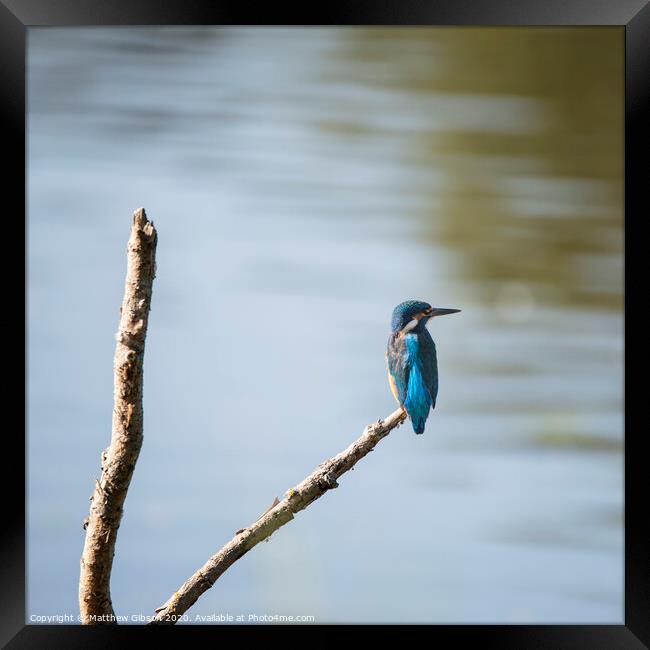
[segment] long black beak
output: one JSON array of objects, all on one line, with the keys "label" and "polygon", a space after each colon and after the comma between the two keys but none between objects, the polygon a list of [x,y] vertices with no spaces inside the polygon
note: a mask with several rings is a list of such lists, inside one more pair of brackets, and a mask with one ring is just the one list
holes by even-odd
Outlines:
[{"label": "long black beak", "polygon": [[461,310],[457,309],[439,308],[433,308],[430,317],[434,317],[439,316],[451,314],[460,312]]}]

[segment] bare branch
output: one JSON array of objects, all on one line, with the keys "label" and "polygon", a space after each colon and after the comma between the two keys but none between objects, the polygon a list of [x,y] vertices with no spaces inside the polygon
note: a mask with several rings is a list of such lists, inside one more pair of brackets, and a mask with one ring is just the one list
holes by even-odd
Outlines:
[{"label": "bare branch", "polygon": [[79,604],[83,624],[115,623],[115,619],[110,594],[110,578],[117,534],[123,511],[123,506],[143,440],[143,419],[142,398],[144,349],[155,269],[155,257],[157,234],[152,222],[148,221],[144,209],[140,208],[134,213],[132,229],[127,249],[127,272],[114,361],[114,402],[111,443],[101,456],[101,479],[96,482],[92,497],[89,516],[84,522],[86,536],[81,562],[79,589]]},{"label": "bare branch", "polygon": [[368,426],[362,435],[346,449],[333,458],[326,461],[296,487],[289,490],[282,501],[274,505],[249,527],[237,532],[234,538],[212,557],[172,595],[168,601],[156,610],[156,614],[150,624],[174,624],[219,577],[237,560],[259,543],[266,539],[279,528],[293,519],[294,514],[305,508],[329,490],[338,487],[337,479],[350,469],[396,427],[406,420],[406,413],[401,407],[384,420]]}]

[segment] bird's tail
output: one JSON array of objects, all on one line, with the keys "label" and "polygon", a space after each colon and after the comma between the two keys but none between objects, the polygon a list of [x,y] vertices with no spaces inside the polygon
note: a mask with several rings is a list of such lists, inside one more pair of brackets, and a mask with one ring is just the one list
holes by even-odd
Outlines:
[{"label": "bird's tail", "polygon": [[426,417],[421,417],[423,418],[419,418],[416,420],[412,419],[412,423],[413,429],[416,434],[423,434],[425,429]]}]

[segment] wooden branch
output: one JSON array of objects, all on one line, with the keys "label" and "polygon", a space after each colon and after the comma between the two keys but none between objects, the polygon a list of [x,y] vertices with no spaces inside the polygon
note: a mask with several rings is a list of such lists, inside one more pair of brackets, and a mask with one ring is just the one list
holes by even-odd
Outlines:
[{"label": "wooden branch", "polygon": [[83,624],[103,624],[116,622],[110,595],[110,578],[117,534],[123,511],[123,506],[143,440],[143,417],[142,400],[144,347],[155,271],[155,257],[157,234],[152,222],[148,221],[143,208],[134,213],[132,227],[127,249],[127,272],[114,361],[114,402],[111,443],[101,456],[101,479],[96,482],[92,497],[89,516],[84,523],[86,537],[80,564],[79,604]]},{"label": "wooden branch", "polygon": [[357,462],[371,451],[386,436],[406,419],[406,413],[401,407],[385,419],[366,427],[363,434],[345,450],[322,464],[296,487],[289,490],[283,500],[272,507],[250,526],[237,532],[234,538],[213,556],[173,594],[167,602],[156,610],[156,614],[149,624],[174,624],[197,600],[237,560],[259,543],[266,539],[275,531],[293,519],[294,514],[305,508],[329,490],[338,487],[337,479],[346,472],[352,469]]}]

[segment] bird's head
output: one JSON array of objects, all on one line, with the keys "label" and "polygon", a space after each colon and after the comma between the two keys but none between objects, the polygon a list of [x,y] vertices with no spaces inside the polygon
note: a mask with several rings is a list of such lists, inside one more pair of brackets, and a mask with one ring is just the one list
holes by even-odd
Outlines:
[{"label": "bird's head", "polygon": [[436,308],[425,302],[416,300],[409,300],[399,304],[394,310],[392,315],[391,328],[393,333],[401,332],[405,334],[412,331],[422,331],[430,318],[459,312],[459,309]]}]

